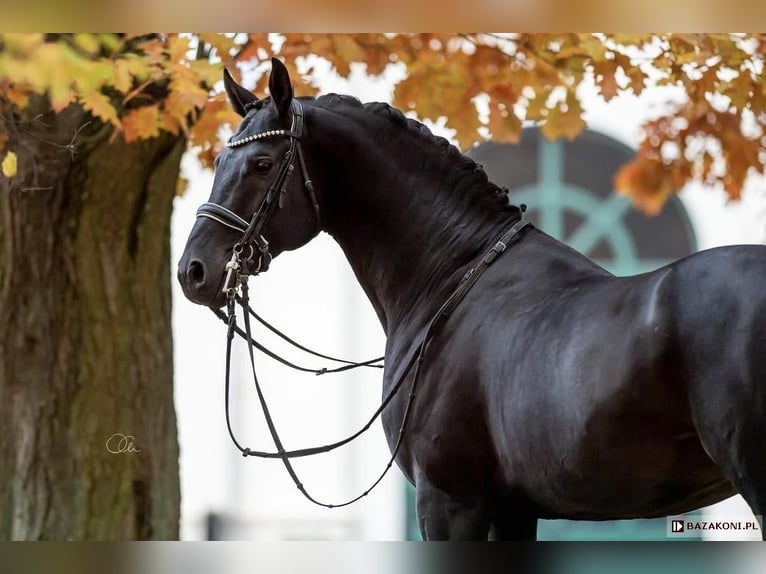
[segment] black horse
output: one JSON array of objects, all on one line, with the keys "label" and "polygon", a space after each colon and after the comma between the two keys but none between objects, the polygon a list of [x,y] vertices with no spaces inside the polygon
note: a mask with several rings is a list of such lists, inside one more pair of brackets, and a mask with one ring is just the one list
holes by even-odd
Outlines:
[{"label": "black horse", "polygon": [[[417,516],[425,539],[535,539],[538,518],[599,520],[659,517],[683,513],[741,492],[757,516],[766,510],[766,248],[762,246],[725,247],[698,253],[653,272],[620,278],[530,225],[518,233],[432,335],[421,365],[418,389],[396,461],[417,490]],[[270,96],[260,100],[225,74],[225,85],[233,107],[245,120],[218,159],[211,198],[193,227],[177,272],[187,298],[216,309],[225,303],[225,267],[235,244],[241,257],[265,268],[273,255],[303,246],[322,230],[332,235],[342,248],[377,314],[387,337],[384,395],[403,375],[434,314],[476,264],[523,215],[473,161],[423,126],[390,106],[335,94],[294,100],[288,70],[275,59],[270,79]],[[388,444],[395,445],[408,394],[406,385],[382,414]],[[263,216],[243,244],[241,237],[256,210]]]}]

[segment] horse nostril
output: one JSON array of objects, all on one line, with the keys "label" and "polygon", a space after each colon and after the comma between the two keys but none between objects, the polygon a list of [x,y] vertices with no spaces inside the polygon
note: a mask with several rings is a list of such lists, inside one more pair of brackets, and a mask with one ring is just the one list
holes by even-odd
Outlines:
[{"label": "horse nostril", "polygon": [[189,281],[192,285],[199,286],[205,283],[205,270],[203,265],[201,261],[196,260],[192,260],[189,264],[187,271],[187,277]]}]

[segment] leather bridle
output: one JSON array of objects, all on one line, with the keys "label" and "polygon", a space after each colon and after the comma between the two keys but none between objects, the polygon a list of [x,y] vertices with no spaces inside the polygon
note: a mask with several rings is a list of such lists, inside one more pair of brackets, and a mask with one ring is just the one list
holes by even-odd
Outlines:
[{"label": "leather bridle", "polygon": [[[291,129],[266,131],[227,142],[226,146],[231,148],[269,137],[286,136],[290,139],[289,146],[263,201],[249,222],[227,208],[212,202],[205,203],[197,210],[197,217],[204,217],[241,232],[242,236],[232,249],[232,257],[227,264],[223,290],[227,296],[227,315],[214,311],[228,325],[226,355],[225,389],[226,421],[229,434],[233,442],[244,457],[280,459],[300,492],[313,503],[330,509],[350,505],[368,495],[382,480],[392,466],[401,447],[420,377],[420,370],[428,345],[435,333],[495,259],[511,245],[530,224],[522,220],[516,221],[469,271],[431,319],[418,343],[410,353],[406,365],[373,415],[361,429],[342,440],[321,446],[292,450],[284,448],[267,405],[255,371],[253,348],[259,346],[252,337],[250,314],[255,315],[249,307],[248,274],[256,275],[267,270],[272,259],[268,242],[262,234],[263,227],[278,207],[282,206],[296,156],[300,164],[306,189],[315,212],[318,224],[321,230],[319,206],[306,167],[301,146],[303,123],[303,111],[300,102],[294,99],[291,105],[293,115]],[[291,463],[291,459],[329,452],[349,443],[370,428],[373,423],[400,390],[412,370],[410,389],[406,402],[397,439],[385,468],[371,486],[354,498],[338,504],[328,504],[317,500],[306,490]],[[247,340],[250,365],[257,394],[276,452],[256,451],[241,445],[234,436],[229,415],[230,374],[232,343],[235,333]],[[245,331],[238,329],[235,308],[236,302],[240,303],[244,312]],[[341,361],[350,365],[334,371],[361,366],[376,367],[379,359],[357,363]],[[258,259],[254,269],[249,268],[257,249]],[[242,258],[245,247],[250,249],[249,256]],[[237,290],[241,286],[242,296],[237,299]]]},{"label": "leather bridle", "polygon": [[[306,166],[301,145],[303,130],[303,109],[299,100],[293,99],[291,103],[292,121],[290,130],[279,129],[262,132],[237,139],[230,139],[225,146],[229,148],[235,148],[264,138],[284,136],[289,137],[289,147],[284,156],[261,204],[251,218],[249,223],[243,218],[227,208],[213,202],[207,202],[199,207],[196,216],[210,219],[228,227],[242,232],[242,236],[232,249],[232,257],[226,265],[227,274],[223,286],[223,291],[233,296],[242,275],[262,273],[268,269],[272,259],[268,242],[261,231],[277,209],[283,206],[285,196],[297,157],[304,181],[304,186],[315,213],[318,225],[321,230],[321,220],[319,206]],[[242,257],[246,248],[250,249],[247,257]],[[257,252],[257,262],[252,261]]]}]

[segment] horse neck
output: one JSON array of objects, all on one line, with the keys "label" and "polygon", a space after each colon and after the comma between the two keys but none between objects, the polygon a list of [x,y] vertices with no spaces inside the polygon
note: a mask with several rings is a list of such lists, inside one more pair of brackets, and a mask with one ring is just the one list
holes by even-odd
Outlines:
[{"label": "horse neck", "polygon": [[323,163],[325,201],[323,217],[325,230],[339,243],[359,281],[372,303],[388,336],[408,325],[424,324],[455,288],[462,277],[484,251],[490,247],[517,217],[513,211],[501,209],[499,199],[477,197],[477,192],[470,188],[476,184],[476,174],[464,173],[439,149],[429,149],[431,143],[418,140],[416,134],[403,133],[389,139],[367,127],[366,140],[359,142],[359,124],[343,126],[341,122],[330,122],[316,141],[326,143],[314,146]]}]

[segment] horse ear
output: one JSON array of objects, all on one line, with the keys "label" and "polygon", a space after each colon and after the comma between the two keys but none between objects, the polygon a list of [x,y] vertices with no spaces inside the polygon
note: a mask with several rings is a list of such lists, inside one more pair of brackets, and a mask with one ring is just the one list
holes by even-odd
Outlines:
[{"label": "horse ear", "polygon": [[271,96],[281,116],[286,116],[290,108],[293,97],[293,91],[289,73],[285,65],[278,59],[272,57],[272,69],[269,80],[269,88]]},{"label": "horse ear", "polygon": [[257,101],[259,99],[248,90],[236,82],[226,68],[224,68],[223,76],[225,89],[231,104],[235,112],[243,117],[247,114],[246,105]]}]

